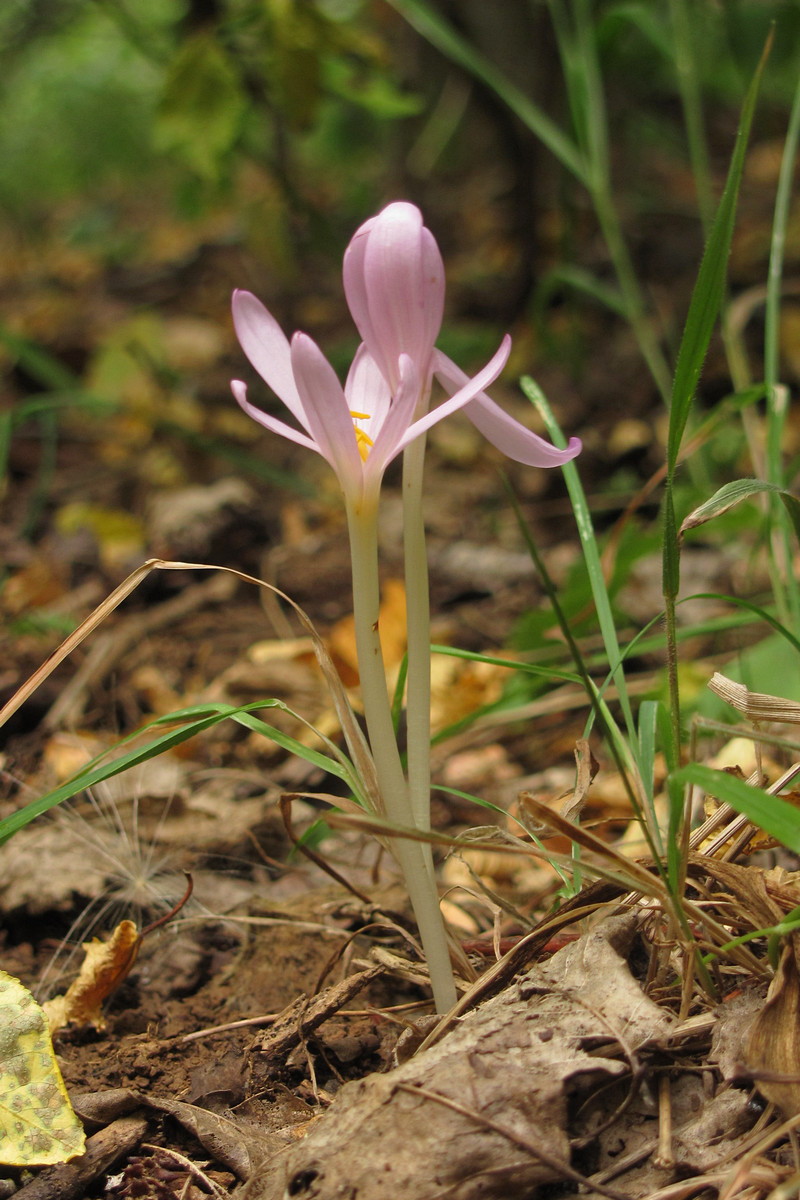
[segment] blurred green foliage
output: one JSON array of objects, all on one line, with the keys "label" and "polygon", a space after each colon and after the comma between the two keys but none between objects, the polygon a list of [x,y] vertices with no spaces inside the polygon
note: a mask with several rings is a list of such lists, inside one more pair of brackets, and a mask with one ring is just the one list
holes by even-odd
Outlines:
[{"label": "blurred green foliage", "polygon": [[365,148],[379,156],[383,122],[419,112],[421,101],[398,84],[387,46],[372,26],[369,4],[357,0],[223,0],[210,5],[173,0],[63,0],[57,7],[11,0],[0,11],[0,204],[18,220],[35,219],[54,201],[79,192],[90,197],[114,181],[146,188],[167,179],[187,205],[212,197],[234,185],[237,164],[249,158],[268,167],[290,203],[302,203],[314,174],[325,168],[328,188],[332,171],[342,190],[352,178],[353,154],[363,161]]}]

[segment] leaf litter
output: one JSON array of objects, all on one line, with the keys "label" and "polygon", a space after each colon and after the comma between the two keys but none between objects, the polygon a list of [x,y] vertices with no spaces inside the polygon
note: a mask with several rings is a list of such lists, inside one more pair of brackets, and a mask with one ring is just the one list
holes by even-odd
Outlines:
[{"label": "leaf litter", "polygon": [[[124,1008],[111,1009],[109,1029],[92,1035],[99,1050],[111,1037],[119,1069],[79,1064],[84,1036],[78,1028],[59,1046],[67,1072],[79,1068],[71,1093],[79,1115],[88,1116],[85,1085],[115,1084],[127,1056],[140,1089],[116,1091],[123,1108],[94,1108],[92,1122],[112,1126],[123,1115],[170,1111],[170,1097],[191,1091],[192,1071],[197,1082],[196,1121],[180,1124],[220,1164],[231,1160],[199,1125],[217,1111],[252,1156],[234,1172],[254,1198],[339,1195],[344,1179],[357,1184],[359,1196],[383,1196],[388,1182],[399,1196],[481,1196],[488,1186],[510,1198],[559,1181],[612,1196],[670,1196],[671,1180],[727,1180],[764,1119],[752,1103],[752,1085],[786,1112],[795,1112],[794,1094],[787,1100],[795,1044],[797,977],[793,945],[787,945],[765,1007],[765,985],[733,966],[727,1000],[714,1008],[696,996],[698,1012],[680,1019],[680,988],[652,977],[653,947],[667,930],[658,908],[628,900],[617,886],[617,917],[610,917],[530,968],[512,950],[509,969],[475,992],[476,1003],[451,1029],[409,1060],[392,1067],[392,1047],[408,1018],[395,1025],[378,996],[353,1009],[358,973],[377,979],[368,932],[377,915],[331,888],[324,903],[316,891],[307,902],[249,906],[242,925],[254,931],[231,952],[226,982],[206,981],[208,1011],[225,1016],[249,1023],[258,1005],[275,1007],[266,1035],[248,1028],[208,1033],[187,1044],[168,1013],[147,1032],[124,1035]],[[690,872],[707,904],[720,907],[728,930],[774,925],[800,900],[800,888],[791,877],[695,855]],[[298,937],[316,916],[333,939],[308,931],[302,958],[313,945],[318,962],[303,987],[312,998],[346,924],[358,931],[339,992],[354,1016],[339,1012],[335,987],[317,993],[315,1021],[305,1019],[313,1000],[296,1001],[297,975],[284,979],[282,1015],[280,975],[299,953]],[[343,1026],[374,1064],[377,1045],[383,1070],[353,1077],[336,1052]],[[563,928],[587,915],[596,888],[598,914],[614,910],[605,883],[563,905]],[[551,916],[529,962],[556,945],[558,921]],[[768,1169],[775,1187],[789,1170],[779,1157]],[[193,997],[194,1019],[201,1021],[202,987]],[[761,1184],[769,1173],[761,1156],[754,1171]],[[311,1068],[312,1090],[304,1094],[298,1086]],[[169,1070],[169,1058],[183,1058],[183,1071]],[[264,1134],[263,1108],[270,1108],[269,1137]],[[153,1137],[153,1116],[144,1116],[142,1127]],[[140,1003],[147,1007],[146,984],[138,984]],[[675,971],[677,947],[665,948]],[[254,988],[256,963],[264,983]]]},{"label": "leaf litter", "polygon": [[[496,964],[474,963],[464,975],[458,1016],[428,1032],[416,1054],[402,1062],[401,1031],[411,1029],[425,975],[416,957],[401,894],[376,883],[374,855],[364,857],[361,820],[342,812],[327,850],[361,899],[337,887],[307,892],[310,867],[283,864],[260,845],[278,798],[249,782],[252,799],[235,801],[223,823],[238,809],[243,838],[255,831],[238,901],[188,913],[160,936],[156,955],[137,966],[109,1009],[90,975],[89,1006],[68,1012],[58,1047],[78,1113],[86,1091],[125,1095],[124,1116],[94,1111],[111,1138],[92,1161],[108,1165],[117,1129],[131,1188],[143,1172],[170,1173],[162,1158],[129,1152],[152,1142],[165,1112],[176,1118],[183,1132],[159,1149],[184,1159],[182,1180],[207,1178],[201,1152],[234,1172],[221,1187],[228,1193],[236,1180],[255,1198],[339,1195],[346,1182],[365,1197],[384,1195],[388,1179],[398,1195],[474,1197],[499,1188],[505,1197],[526,1196],[555,1185],[615,1196],[673,1196],[708,1187],[738,1196],[743,1168],[746,1188],[775,1189],[790,1172],[779,1113],[791,1122],[796,1109],[798,974],[791,931],[768,993],[766,963],[749,949],[751,934],[767,939],[800,905],[800,890],[791,875],[725,861],[725,852],[746,850],[753,832],[724,810],[711,857],[706,842],[690,861],[688,910],[701,944],[712,949],[718,1006],[686,986],[685,958],[658,875],[571,819],[590,810],[598,766],[585,742],[577,744],[578,782],[570,794],[544,802],[528,787],[518,801],[529,831],[545,841],[546,853],[518,835],[474,831],[466,848],[567,865],[562,849],[572,840],[582,845],[582,870],[600,878],[547,917],[520,918],[504,954],[500,934],[514,928],[515,900],[504,900],[497,868],[470,875],[478,924],[494,911]],[[202,843],[196,822],[204,807],[192,764],[177,758],[175,817],[188,808],[197,851]],[[248,1152],[242,1159],[206,1134],[210,1112]],[[212,871],[220,850],[222,806],[209,797],[213,831],[204,851]],[[84,1164],[55,1168],[77,1197],[88,1187]],[[175,1106],[187,1094],[197,1115],[186,1122]],[[753,1103],[754,1089],[774,1106],[764,1115]],[[28,829],[3,851],[12,863]],[[150,830],[163,844],[171,821]],[[141,789],[158,792],[157,778],[144,776]],[[64,843],[60,834],[53,848],[56,863]],[[117,790],[112,805],[127,803]]]}]

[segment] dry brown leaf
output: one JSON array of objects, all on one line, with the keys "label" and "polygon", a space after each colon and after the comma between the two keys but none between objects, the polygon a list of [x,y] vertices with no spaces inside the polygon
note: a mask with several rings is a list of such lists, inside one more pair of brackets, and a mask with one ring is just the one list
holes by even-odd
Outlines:
[{"label": "dry brown leaf", "polygon": [[[577,769],[575,786],[571,794],[562,795],[552,802],[547,802],[548,811],[556,813],[565,821],[572,823],[577,821],[585,805],[589,789],[599,769],[599,765],[593,755],[588,740],[578,738],[574,751]],[[527,791],[522,791],[518,798],[519,809],[530,812],[534,804],[542,804],[541,799],[536,799]],[[549,827],[549,822],[541,820],[537,823],[529,823],[527,827],[539,835]]]},{"label": "dry brown leaf", "polygon": [[85,957],[78,976],[63,995],[46,1002],[43,1006],[52,1033],[68,1024],[91,1025],[101,1029],[104,1024],[102,1004],[122,983],[135,962],[140,942],[139,930],[132,921],[124,920],[117,925],[110,939],[106,942],[96,939],[84,944]]},{"label": "dry brown leaf", "polygon": [[[306,1181],[313,1181],[313,1196],[325,1200],[357,1192],[360,1200],[384,1200],[388,1196],[420,1197],[447,1196],[468,1200],[497,1195],[509,1200],[539,1194],[544,1184],[560,1181],[584,1182],[571,1165],[566,1113],[599,1090],[607,1113],[606,1087],[629,1074],[628,1057],[651,1038],[666,1035],[675,1019],[643,994],[626,961],[638,929],[637,919],[626,916],[599,927],[464,1017],[447,1035],[390,1071],[345,1084],[304,1141],[273,1156],[250,1179],[248,1195],[254,1200],[309,1192]],[[622,1193],[599,1183],[593,1190],[618,1200]]]},{"label": "dry brown leaf", "polygon": [[[388,672],[400,665],[406,649],[406,605],[405,588],[402,582],[394,579],[387,579],[382,588],[382,598],[379,613],[379,624],[384,663]],[[358,681],[358,671],[354,620],[353,615],[343,618],[334,625],[326,641],[330,651],[336,661],[347,666],[354,677],[354,681]],[[345,686],[351,686],[350,678],[344,678]]]},{"label": "dry brown leaf", "polygon": [[101,753],[106,747],[101,739],[91,732],[76,730],[72,732],[58,732],[50,737],[45,746],[43,760],[46,767],[53,775],[59,784],[70,778],[85,766],[93,758]]},{"label": "dry brown leaf", "polygon": [[44,556],[39,558],[35,558],[26,566],[12,574],[5,582],[0,600],[0,608],[11,617],[21,616],[33,609],[45,606],[61,599],[67,589],[68,575],[65,564],[60,563],[51,556]]},{"label": "dry brown leaf", "polygon": [[757,1016],[745,1048],[745,1063],[752,1072],[760,1092],[770,1101],[778,1106],[788,1119],[800,1112],[800,984],[796,956],[798,948],[796,938],[791,938],[784,947],[778,967],[768,992],[766,1003]]},{"label": "dry brown leaf", "polygon": [[769,928],[781,920],[785,913],[769,892],[766,872],[757,866],[736,864],[701,854],[690,855],[690,869],[693,875],[699,872],[709,875],[737,900],[736,918],[744,924],[751,924],[753,928]]},{"label": "dry brown leaf", "polygon": [[752,722],[773,721],[800,724],[800,705],[795,701],[770,694],[753,692],[744,685],[715,672],[708,684],[708,688]]},{"label": "dry brown leaf", "polygon": [[436,733],[457,722],[481,708],[498,700],[508,676],[508,670],[491,663],[471,661],[452,656],[436,654],[431,659],[431,710],[432,730]]}]

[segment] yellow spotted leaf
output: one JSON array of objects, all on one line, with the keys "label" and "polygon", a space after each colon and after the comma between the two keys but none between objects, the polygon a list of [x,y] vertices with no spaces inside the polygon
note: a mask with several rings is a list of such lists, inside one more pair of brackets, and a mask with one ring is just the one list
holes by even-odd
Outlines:
[{"label": "yellow spotted leaf", "polygon": [[85,1140],[83,1129],[70,1104],[54,1053],[46,1019],[42,1010],[24,986],[15,978],[0,970],[0,1163],[17,1166],[38,1166],[65,1162],[83,1153]]}]

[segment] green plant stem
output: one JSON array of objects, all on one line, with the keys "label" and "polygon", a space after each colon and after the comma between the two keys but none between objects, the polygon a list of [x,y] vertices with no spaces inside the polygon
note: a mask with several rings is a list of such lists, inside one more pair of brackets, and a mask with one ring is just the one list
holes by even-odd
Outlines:
[{"label": "green plant stem", "polygon": [[[764,370],[767,404],[767,480],[780,486],[785,486],[783,463],[784,430],[788,409],[788,390],[779,382],[780,317],[784,253],[795,163],[800,139],[800,83],[793,100],[778,182],[770,253],[765,320]],[[779,613],[783,622],[797,628],[800,624],[800,589],[792,573],[793,549],[789,523],[776,497],[771,497],[770,509],[774,531],[770,547],[770,570]]]},{"label": "green plant stem", "polygon": [[406,710],[407,716],[407,762],[409,794],[414,823],[421,831],[430,831],[430,716],[431,694],[430,665],[430,609],[427,559],[422,498],[425,438],[420,436],[404,450],[402,491],[403,499],[403,525],[407,619],[407,647],[408,661]]},{"label": "green plant stem", "polygon": [[589,192],[618,282],[626,314],[650,373],[664,401],[668,406],[671,392],[670,372],[647,313],[639,282],[628,251],[614,200],[611,177],[607,111],[597,55],[592,0],[572,0],[574,32],[572,32],[561,0],[550,0],[549,6],[558,44],[577,140],[586,163],[584,182]]},{"label": "green plant stem", "polygon": [[[347,498],[347,513],[351,553],[355,631],[362,699],[369,738],[385,813],[391,823],[399,825],[415,825],[394,730],[380,639],[379,622],[380,597],[378,571],[377,501],[376,497],[358,504]],[[403,838],[392,839],[391,847],[404,875],[429,969],[436,1007],[439,1012],[447,1012],[457,1001],[444,924],[441,915],[434,879],[420,844]]]},{"label": "green plant stem", "polygon": [[714,218],[714,202],[711,170],[707,143],[704,132],[701,94],[692,42],[691,26],[686,0],[670,0],[669,6],[674,40],[675,65],[685,124],[690,160],[697,193],[698,206],[704,231],[707,235]]},{"label": "green plant stem", "polygon": [[678,647],[676,609],[680,583],[680,546],[676,525],[673,490],[674,475],[670,473],[667,478],[664,502],[664,546],[662,574],[662,589],[665,606],[666,659],[670,705],[669,709],[672,747],[671,752],[673,761],[680,763],[681,741],[680,697],[678,667]]},{"label": "green plant stem", "polygon": [[[697,68],[691,21],[686,0],[670,0],[671,21],[673,29],[675,64],[691,166],[696,188],[698,206],[705,239],[709,234],[713,223],[715,206],[709,150],[704,128],[701,91]],[[752,381],[746,349],[741,330],[733,320],[730,306],[726,299],[722,306],[720,317],[722,338],[732,382],[736,392],[744,391]],[[746,410],[742,414],[743,425],[757,473],[761,473],[758,466],[759,456],[757,422],[753,414]]]}]

